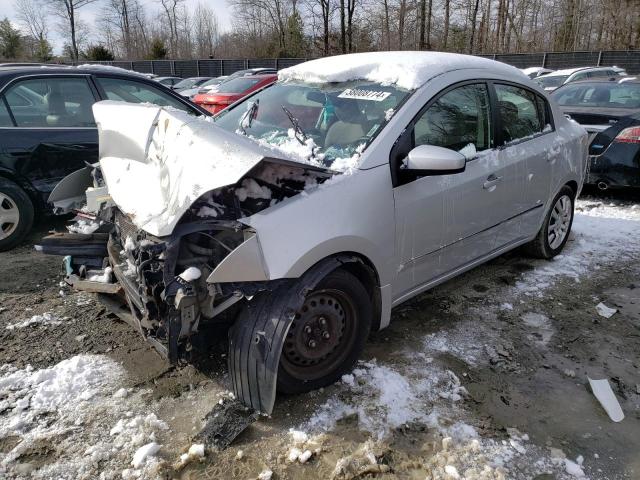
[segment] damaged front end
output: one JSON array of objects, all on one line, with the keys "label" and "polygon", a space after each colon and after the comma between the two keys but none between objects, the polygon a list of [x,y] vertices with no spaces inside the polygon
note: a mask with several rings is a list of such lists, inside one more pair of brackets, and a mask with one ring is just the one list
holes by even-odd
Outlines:
[{"label": "damaged front end", "polygon": [[[260,147],[246,144],[239,148],[224,143],[230,140],[227,133],[211,132],[212,125],[190,124],[194,120],[149,106],[138,116],[152,119],[144,135],[136,139],[136,132],[121,135],[122,128],[110,130],[109,105],[101,108],[97,103],[96,116],[100,129],[100,163],[62,181],[50,199],[59,211],[75,210],[78,216],[69,233],[50,235],[42,239],[40,248],[44,254],[64,255],[66,281],[76,289],[97,293],[100,299],[109,309],[134,327],[172,364],[192,350],[192,339],[205,323],[231,323],[236,316],[238,302],[274,285],[263,262],[257,233],[239,221],[303,192],[307,187],[324,182],[332,174],[323,168],[265,156]],[[193,167],[188,156],[181,155],[182,165],[168,147],[176,143],[176,137],[198,147],[193,153],[203,155],[202,143],[210,147],[209,158],[222,154],[221,149],[239,154],[235,173],[228,171],[229,158],[219,169],[224,178],[215,180],[216,168],[205,171],[202,161]],[[164,201],[163,205],[149,205],[142,186],[139,194],[130,190],[144,180],[139,171],[151,180],[162,179],[161,190],[148,193],[154,201]],[[180,181],[208,174],[188,191]],[[79,191],[86,191],[86,203],[80,207]],[[117,161],[127,163],[131,168],[123,168]],[[215,187],[200,194],[203,188]]]}]

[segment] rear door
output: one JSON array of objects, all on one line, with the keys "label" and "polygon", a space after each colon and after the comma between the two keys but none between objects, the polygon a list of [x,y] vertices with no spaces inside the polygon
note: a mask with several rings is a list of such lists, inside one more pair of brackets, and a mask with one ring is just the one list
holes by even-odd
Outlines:
[{"label": "rear door", "polygon": [[497,234],[497,248],[501,247],[535,233],[538,229],[540,217],[543,213],[545,204],[549,196],[552,166],[560,154],[560,148],[555,148],[551,141],[554,136],[548,103],[541,95],[521,85],[493,82],[498,109],[498,123],[500,130],[499,161],[505,173],[504,194],[511,207],[511,214],[501,226]]},{"label": "rear door", "polygon": [[3,89],[1,97],[11,121],[0,124],[0,143],[5,166],[9,166],[17,175],[31,184],[45,200],[58,181],[68,174],[84,166],[86,161],[92,163],[98,160],[98,143],[97,132],[91,108],[98,96],[85,75],[45,75],[18,79]]}]

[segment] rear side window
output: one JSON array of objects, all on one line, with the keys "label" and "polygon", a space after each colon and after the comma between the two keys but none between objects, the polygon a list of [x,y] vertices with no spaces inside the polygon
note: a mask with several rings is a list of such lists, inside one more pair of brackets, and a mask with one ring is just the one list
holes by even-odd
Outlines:
[{"label": "rear side window", "polygon": [[22,80],[9,87],[5,93],[5,99],[18,127],[28,128],[95,127],[92,109],[92,105],[96,100],[86,78],[47,77],[42,78]]},{"label": "rear side window", "polygon": [[100,77],[97,80],[109,100],[122,101],[130,103],[149,103],[160,106],[170,106],[192,114],[195,112],[177,99],[160,89],[142,82],[118,78]]},{"label": "rear side window", "polygon": [[502,138],[505,143],[526,139],[542,132],[545,126],[545,120],[544,111],[540,111],[541,102],[536,94],[526,89],[509,85],[495,84],[495,88],[498,102],[498,112],[501,120]]},{"label": "rear side window", "polygon": [[432,104],[417,120],[414,127],[414,146],[423,145],[431,145],[443,147],[458,151],[470,144],[474,145],[476,152],[490,148],[492,135],[491,128],[489,98],[486,83],[460,86],[445,93]]}]

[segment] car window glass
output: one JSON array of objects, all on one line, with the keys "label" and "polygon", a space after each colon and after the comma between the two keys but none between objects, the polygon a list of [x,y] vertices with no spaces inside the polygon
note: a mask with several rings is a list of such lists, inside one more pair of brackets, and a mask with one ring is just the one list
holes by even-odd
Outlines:
[{"label": "car window glass", "polygon": [[490,148],[492,135],[491,129],[489,96],[486,84],[474,84],[458,87],[444,94],[419,117],[414,126],[414,145],[431,145],[443,147],[458,151],[471,144],[475,145],[476,152]]},{"label": "car window glass", "polygon": [[12,127],[13,123],[10,117],[10,116],[3,99],[1,97],[0,99],[0,127]]},{"label": "car window glass", "polygon": [[155,87],[138,81],[117,78],[103,77],[96,79],[104,90],[107,97],[110,100],[122,101],[130,103],[149,103],[161,106],[169,106],[194,114],[195,112],[177,99]]},{"label": "car window glass", "polygon": [[259,78],[238,78],[224,82],[218,90],[218,93],[241,93],[255,85],[262,79]]},{"label": "car window glass", "polygon": [[544,123],[538,110],[538,105],[535,99],[535,94],[529,90],[509,85],[495,84],[498,103],[498,112],[501,119],[503,139],[506,143],[532,136],[543,131],[544,127]]},{"label": "car window glass", "polygon": [[85,78],[56,78],[48,77],[20,81],[9,87],[5,95],[6,100],[18,127],[35,127],[39,128],[54,127],[95,127],[92,109],[92,105],[96,100]]}]

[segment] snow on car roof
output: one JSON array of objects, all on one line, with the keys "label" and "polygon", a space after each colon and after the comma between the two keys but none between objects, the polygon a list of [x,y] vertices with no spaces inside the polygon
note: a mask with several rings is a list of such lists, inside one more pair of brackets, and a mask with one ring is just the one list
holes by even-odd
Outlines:
[{"label": "snow on car roof", "polygon": [[538,66],[536,67],[530,67],[521,69],[522,72],[526,74],[529,74],[535,72],[543,71],[547,71],[551,72],[552,70],[545,67],[542,67]]},{"label": "snow on car roof", "polygon": [[464,69],[486,69],[512,75],[523,76],[522,72],[516,68],[500,62],[480,57],[452,53],[413,51],[401,51],[397,52],[375,52],[350,54],[316,59],[281,70],[278,74],[280,81],[302,81],[310,83],[325,83],[364,80],[386,84],[394,84],[401,88],[412,90],[418,88],[431,78],[448,71]]}]

